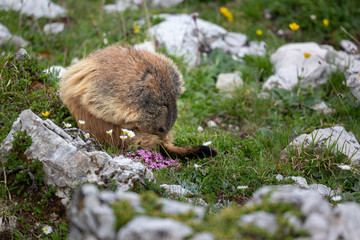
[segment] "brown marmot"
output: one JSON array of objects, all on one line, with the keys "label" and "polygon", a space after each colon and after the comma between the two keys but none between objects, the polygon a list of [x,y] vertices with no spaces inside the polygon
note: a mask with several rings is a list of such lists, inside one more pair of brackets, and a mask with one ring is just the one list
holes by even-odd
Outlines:
[{"label": "brown marmot", "polygon": [[[77,121],[81,120],[85,121],[85,125],[80,125],[81,128],[92,133],[100,142],[118,146],[123,143],[119,136],[123,134],[122,129],[129,129],[135,133],[135,137],[126,139],[124,143],[125,148],[132,147],[140,147],[146,149],[154,149],[159,146],[162,151],[173,157],[186,158],[215,156],[218,152],[206,146],[180,147],[173,144],[170,132],[177,118],[177,112],[176,99],[184,92],[182,75],[171,59],[162,55],[142,49],[136,49],[129,46],[114,45],[93,52],[75,65],[70,66],[60,82],[60,95],[63,101]],[[106,131],[113,129],[111,137]]]}]

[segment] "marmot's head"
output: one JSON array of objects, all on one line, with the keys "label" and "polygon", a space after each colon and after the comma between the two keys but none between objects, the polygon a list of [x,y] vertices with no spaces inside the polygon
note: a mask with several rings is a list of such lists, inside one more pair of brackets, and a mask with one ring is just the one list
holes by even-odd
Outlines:
[{"label": "marmot's head", "polygon": [[161,55],[157,55],[157,61],[149,62],[140,80],[137,91],[139,101],[137,103],[141,112],[140,116],[141,116],[140,122],[145,131],[164,137],[172,128],[177,118],[177,110],[176,101],[183,91],[182,83],[183,85],[182,75],[171,60]]}]

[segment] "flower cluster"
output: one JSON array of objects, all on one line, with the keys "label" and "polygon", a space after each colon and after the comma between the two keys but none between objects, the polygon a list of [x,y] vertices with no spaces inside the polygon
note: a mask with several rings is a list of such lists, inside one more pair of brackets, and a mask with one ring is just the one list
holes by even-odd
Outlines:
[{"label": "flower cluster", "polygon": [[220,10],[221,13],[227,18],[229,22],[233,22],[234,18],[232,13],[230,12],[228,8],[224,7],[221,7]]},{"label": "flower cluster", "polygon": [[150,150],[138,150],[134,153],[127,153],[126,156],[133,159],[133,161],[143,163],[148,169],[153,170],[157,170],[166,167],[171,167],[172,170],[174,167],[178,167],[181,165],[180,164],[177,159],[164,159],[164,158],[161,154],[149,151]]}]

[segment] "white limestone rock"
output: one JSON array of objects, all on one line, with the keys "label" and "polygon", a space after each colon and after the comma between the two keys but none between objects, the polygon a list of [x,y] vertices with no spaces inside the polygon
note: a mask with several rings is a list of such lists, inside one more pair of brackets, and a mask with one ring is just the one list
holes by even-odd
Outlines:
[{"label": "white limestone rock", "polygon": [[59,16],[65,16],[67,11],[67,10],[63,8],[63,7],[48,0],[3,0],[1,1],[0,2],[0,9],[20,11],[21,14],[24,14],[30,16],[34,16],[35,18],[46,17],[51,18],[55,18]]},{"label": "white limestone rock", "polygon": [[116,234],[114,230],[115,224],[116,219],[112,209],[109,205],[109,202],[101,200],[100,196],[104,194],[98,190],[94,185],[90,185],[86,184],[76,191],[75,192],[72,202],[71,202],[68,214],[71,216],[70,223],[71,221],[71,229],[69,232],[69,239],[115,239]]},{"label": "white limestone rock", "polygon": [[18,36],[14,35],[11,34],[7,27],[0,23],[0,45],[3,44],[8,43],[8,42],[15,45],[19,47],[26,47],[29,43],[29,42]]},{"label": "white limestone rock", "polygon": [[155,47],[153,43],[154,42],[148,41],[138,44],[136,44],[135,43],[134,48],[139,49],[143,49],[147,50],[151,52],[156,52]]},{"label": "white limestone rock", "polygon": [[191,212],[193,212],[199,219],[203,219],[205,214],[206,209],[202,207],[196,206],[192,206],[192,205],[173,200],[164,199],[160,199],[160,201],[162,205],[161,210],[165,213],[173,215],[177,215],[184,214]]},{"label": "white limestone rock", "polygon": [[47,184],[54,185],[58,190],[56,195],[62,199],[62,203],[66,205],[72,189],[76,188],[80,183],[91,182],[101,185],[108,184],[110,180],[116,184],[119,190],[127,190],[133,187],[136,182],[144,183],[146,178],[153,182],[154,179],[152,173],[143,165],[123,156],[112,158],[106,153],[101,151],[96,151],[79,137],[74,138],[69,135],[62,129],[56,125],[49,119],[43,120],[36,115],[30,110],[25,110],[20,114],[18,119],[14,122],[11,130],[7,137],[0,145],[0,161],[6,161],[4,155],[12,149],[13,134],[18,130],[25,131],[32,139],[33,143],[25,152],[26,157],[30,159],[39,159],[43,164],[43,169],[45,173],[44,182]]},{"label": "white limestone rock", "polygon": [[193,192],[192,192],[187,189],[186,189],[179,185],[171,185],[163,184],[159,186],[161,187],[160,188],[164,189],[167,194],[172,198],[180,198],[185,200],[195,205],[199,205],[203,207],[207,207],[208,205],[203,199],[195,197]]},{"label": "white limestone rock", "polygon": [[332,149],[333,153],[340,152],[345,155],[350,159],[352,164],[359,164],[360,156],[360,146],[358,142],[353,133],[346,131],[344,127],[340,126],[337,126],[329,128],[321,129],[316,130],[309,134],[303,134],[294,139],[288,146],[287,148],[282,151],[286,152],[288,151],[287,149],[295,146],[304,147],[304,148],[309,147],[313,142],[315,145],[315,147],[324,147],[328,148],[334,146]]},{"label": "white limestone rock", "polygon": [[296,186],[301,187],[299,188],[310,190],[316,192],[324,197],[330,197],[334,196],[338,193],[340,192],[336,191],[335,191],[328,187],[322,184],[310,184],[309,186],[305,178],[299,176],[295,176],[285,177],[282,175],[277,173],[276,178],[279,182],[290,179],[294,181]]},{"label": "white limestone rock", "polygon": [[[123,12],[128,9],[131,10],[136,10],[140,8],[143,4],[143,0],[118,0],[113,4],[108,4],[104,6],[104,10],[107,12]],[[147,1],[148,6],[155,8],[169,8],[177,5],[183,2],[185,0],[149,0],[151,1]]]},{"label": "white limestone rock", "polygon": [[120,229],[117,235],[117,240],[154,240],[154,239],[161,240],[182,240],[189,236],[194,232],[191,228],[183,223],[167,218],[163,218],[144,216],[137,216],[130,221],[130,222]]},{"label": "white limestone rock", "polygon": [[116,4],[108,4],[104,6],[104,10],[109,13],[112,12],[123,12],[128,9],[133,10],[137,10],[142,3],[142,0],[118,0],[114,3]]},{"label": "white limestone rock", "polygon": [[359,100],[360,100],[360,61],[354,61],[347,71],[345,72],[346,84],[349,88],[352,94]]},{"label": "white limestone rock", "polygon": [[166,192],[168,194],[173,197],[175,196],[182,197],[190,197],[194,195],[192,192],[184,188],[179,185],[171,185],[163,184],[159,186],[161,187],[159,188],[163,188]]},{"label": "white limestone rock", "polygon": [[60,78],[66,73],[66,69],[64,67],[60,66],[52,66],[47,69],[43,71],[46,73],[49,74],[54,74],[58,76]]},{"label": "white limestone rock", "polygon": [[[328,45],[321,45],[311,42],[306,42],[304,43],[296,43],[286,44],[277,49],[275,53],[271,55],[271,61],[274,67],[274,75],[270,76],[263,86],[264,89],[271,89],[275,87],[283,88],[289,90],[295,87],[299,84],[302,88],[313,87],[317,87],[327,82],[327,80],[331,73],[339,69],[344,69],[349,66],[351,62],[355,60],[358,56],[348,54],[341,51],[335,51],[334,48]],[[309,54],[306,58],[305,53]]]},{"label": "white limestone rock", "polygon": [[208,52],[207,53],[216,48],[220,48],[225,52],[234,55],[238,53],[245,44],[247,40],[246,36],[240,33],[234,33],[228,32],[223,28],[217,25],[198,18],[196,18],[196,23],[191,15],[185,14],[178,14],[174,15],[168,14],[161,14],[157,16],[166,20],[154,26],[148,30],[150,35],[156,39],[159,48],[166,47],[167,53],[179,57],[183,57],[184,62],[190,67],[194,67],[199,60],[198,58],[199,52]]},{"label": "white limestone rock", "polygon": [[330,237],[327,239],[339,239],[338,236],[340,236],[344,239],[352,240],[352,239],[356,240],[360,240],[360,205],[356,203],[352,202],[347,202],[336,206],[332,213],[330,221],[332,227],[329,229],[330,233]]},{"label": "white limestone rock", "polygon": [[183,2],[185,0],[152,0],[151,2],[151,6],[153,7],[168,8],[175,6]]},{"label": "white limestone rock", "polygon": [[224,92],[228,92],[232,91],[237,88],[241,87],[243,85],[243,81],[241,77],[241,73],[239,72],[236,72],[232,73],[223,73],[219,74],[217,79],[216,86],[220,91]]},{"label": "white limestone rock", "polygon": [[346,52],[352,54],[356,54],[358,52],[358,48],[352,41],[346,40],[341,40],[340,45]]},{"label": "white limestone rock", "polygon": [[322,101],[322,102],[316,104],[311,107],[313,110],[317,111],[321,111],[324,115],[328,115],[334,113],[335,111],[335,110],[329,107]]},{"label": "white limestone rock", "polygon": [[55,22],[57,23],[51,23],[44,25],[43,30],[47,35],[53,34],[57,34],[63,31],[65,27],[65,24],[60,22]]},{"label": "white limestone rock", "polygon": [[271,213],[269,213],[262,211],[257,211],[252,213],[243,215],[240,219],[239,224],[242,225],[253,225],[257,227],[261,228],[273,234],[275,233],[278,227],[278,226],[275,215]]},{"label": "white limestone rock", "polygon": [[[337,206],[333,208],[326,199],[322,197],[317,193],[310,190],[302,189],[296,186],[286,185],[281,186],[269,186],[263,187],[256,191],[251,200],[246,205],[254,205],[261,206],[262,204],[275,203],[286,203],[291,204],[293,210],[301,210],[303,221],[293,215],[291,211],[283,214],[284,219],[297,230],[303,230],[309,233],[310,235],[309,239],[343,239],[350,240],[355,239],[360,240],[360,205],[356,203],[348,202]],[[253,220],[254,224],[257,224],[257,220]],[[259,222],[264,220],[259,218]]]},{"label": "white limestone rock", "polygon": [[234,55],[236,59],[242,58],[247,55],[261,56],[265,56],[266,54],[266,43],[262,41],[258,42],[259,41],[250,41],[249,44],[249,46],[245,46],[241,47],[235,55]]}]

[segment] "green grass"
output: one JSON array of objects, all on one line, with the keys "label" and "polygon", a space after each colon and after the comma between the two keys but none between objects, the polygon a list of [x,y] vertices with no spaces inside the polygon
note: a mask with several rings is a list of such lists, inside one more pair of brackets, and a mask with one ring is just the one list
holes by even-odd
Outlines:
[{"label": "green grass", "polygon": [[[345,164],[350,161],[345,156],[325,150],[301,149],[300,154],[293,150],[285,157],[281,153],[295,136],[320,128],[342,125],[360,140],[360,127],[357,121],[360,116],[359,105],[345,84],[344,71],[337,71],[330,76],[326,84],[317,89],[304,89],[296,88],[291,91],[272,89],[269,99],[262,99],[257,96],[262,90],[262,85],[273,72],[270,56],[278,47],[289,42],[304,41],[331,44],[338,50],[340,39],[349,38],[340,27],[344,27],[354,38],[360,39],[360,4],[355,1],[334,1],[292,0],[272,1],[268,0],[218,1],[186,1],[178,6],[164,11],[150,8],[148,13],[143,10],[107,14],[102,9],[103,3],[108,1],[56,1],[68,9],[67,17],[57,19],[67,24],[63,33],[46,36],[41,28],[51,20],[43,18],[37,20],[31,17],[21,16],[15,11],[0,11],[0,22],[6,25],[12,34],[20,35],[31,43],[26,49],[32,58],[20,63],[10,55],[18,49],[8,43],[0,47],[0,78],[0,141],[7,136],[13,122],[22,110],[29,108],[44,119],[41,113],[49,111],[49,118],[59,125],[72,120],[68,111],[62,104],[57,93],[57,77],[46,75],[41,71],[52,65],[68,66],[73,58],[82,58],[92,51],[105,46],[104,37],[111,43],[132,44],[144,42],[148,25],[155,24],[158,19],[141,26],[139,33],[134,33],[134,26],[139,25],[140,20],[161,12],[199,13],[199,17],[219,25],[230,31],[244,33],[252,40],[261,40],[267,43],[268,55],[263,57],[247,56],[242,63],[237,62],[220,50],[216,50],[204,58],[196,70],[187,70],[182,61],[171,56],[179,66],[184,75],[186,91],[178,101],[178,119],[172,131],[176,144],[184,146],[197,145],[210,141],[219,154],[213,158],[190,160],[173,170],[163,169],[154,172],[157,183],[147,188],[154,190],[161,184],[180,184],[211,204],[231,201],[235,204],[244,204],[256,190],[265,185],[278,184],[275,175],[303,176],[310,183],[322,183],[334,189],[341,189],[344,201],[351,200],[360,203],[360,179],[359,168],[354,168],[350,171],[343,171],[336,166],[341,163]],[[229,97],[215,89],[215,85],[218,73],[241,71],[245,86],[234,90]],[[324,115],[311,109],[312,105],[323,101],[336,111],[330,115]],[[234,22],[230,22],[217,10],[223,6],[227,6],[234,15]],[[17,238],[30,237],[35,233],[26,228],[17,230]],[[298,31],[292,32],[288,26],[292,21],[301,25]],[[264,9],[271,9],[272,19],[265,19],[263,15]],[[212,128],[206,127],[208,120],[215,120],[219,126]],[[265,33],[260,37],[254,33],[259,28]],[[331,23],[327,27],[321,22],[325,17]],[[55,232],[64,232],[65,226],[61,225]],[[6,192],[0,196],[4,202],[8,199]],[[284,30],[283,37],[276,34],[278,29]],[[119,150],[105,147],[112,154]],[[244,190],[238,190],[237,186],[250,186]],[[199,125],[204,127],[204,132],[197,131]],[[317,15],[315,21],[310,19],[311,14]],[[0,186],[4,186],[2,176]],[[39,223],[46,223],[39,218]]]}]

